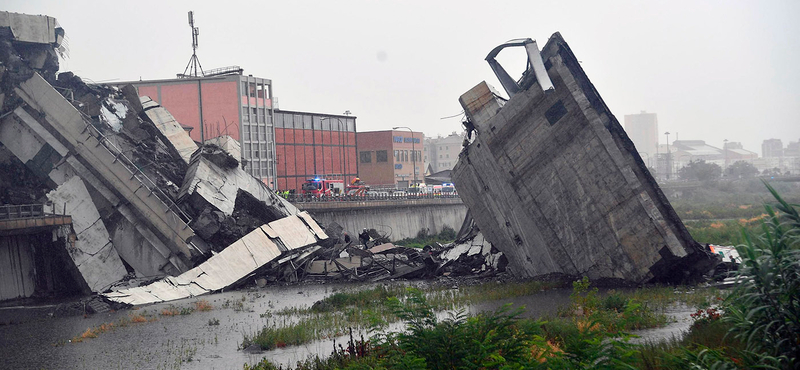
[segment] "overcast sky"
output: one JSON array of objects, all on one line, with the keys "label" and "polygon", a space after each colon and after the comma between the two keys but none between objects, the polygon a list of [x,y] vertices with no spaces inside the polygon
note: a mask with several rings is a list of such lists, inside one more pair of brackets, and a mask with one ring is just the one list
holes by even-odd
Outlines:
[{"label": "overcast sky", "polygon": [[[645,111],[658,114],[659,132],[671,131],[670,139],[700,139],[721,148],[723,139],[743,142],[745,148],[761,154],[761,140],[778,137],[785,143],[800,140],[800,5],[798,1],[474,1],[253,1],[66,1],[6,0],[4,10],[54,16],[67,33],[70,55],[61,68],[97,82],[171,78],[184,71],[191,54],[191,35],[186,13],[193,9],[200,32],[198,55],[204,69],[233,65],[242,66],[247,74],[271,79],[280,109],[340,114],[349,109],[357,118],[359,132],[408,126],[429,136],[460,130],[461,118],[439,119],[462,111],[457,98],[482,80],[501,88],[484,58],[491,49],[509,39],[531,37],[543,45],[552,33],[560,31],[608,106],[622,124],[625,115]],[[509,49],[498,58],[515,78],[524,69],[523,49]]]}]

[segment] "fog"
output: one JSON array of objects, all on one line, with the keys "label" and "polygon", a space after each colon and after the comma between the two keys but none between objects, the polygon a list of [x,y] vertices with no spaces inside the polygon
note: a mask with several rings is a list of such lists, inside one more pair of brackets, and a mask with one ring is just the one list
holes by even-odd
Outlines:
[{"label": "fog", "polygon": [[[492,48],[512,38],[532,37],[542,45],[553,32],[561,32],[612,112],[622,121],[624,115],[646,111],[658,114],[659,132],[671,131],[670,139],[700,139],[720,148],[724,139],[745,144],[744,148],[761,154],[761,140],[778,137],[785,143],[800,140],[800,68],[800,24],[794,20],[800,12],[800,3],[789,1],[686,1],[652,2],[626,1],[600,2],[509,1],[505,2],[451,1],[343,1],[331,2],[143,1],[130,2],[6,0],[4,10],[54,16],[67,33],[70,56],[61,66],[95,82],[171,78],[183,72],[191,54],[191,35],[186,13],[193,9],[200,30],[198,56],[205,70],[237,64],[248,74],[271,79],[280,109],[340,114],[349,109],[358,119],[358,131],[389,129],[393,126],[408,126],[429,136],[460,130],[458,97],[483,79],[500,88],[484,58]],[[516,56],[513,49],[503,52],[499,59],[515,77],[521,73],[525,63],[522,48]]]}]

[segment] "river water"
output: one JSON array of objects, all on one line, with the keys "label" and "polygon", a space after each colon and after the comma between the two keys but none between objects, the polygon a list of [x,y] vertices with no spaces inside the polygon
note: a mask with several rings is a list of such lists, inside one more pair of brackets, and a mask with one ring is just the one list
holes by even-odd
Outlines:
[{"label": "river water", "polygon": [[[51,307],[0,308],[0,368],[17,369],[241,369],[244,363],[256,363],[264,356],[278,363],[293,364],[313,354],[328,355],[333,348],[333,340],[324,340],[301,346],[286,347],[266,352],[252,354],[238,349],[244,335],[254,333],[266,324],[268,319],[259,316],[266,312],[279,310],[285,307],[308,307],[318,300],[339,290],[354,287],[354,285],[324,285],[277,287],[220,293],[128,310],[84,316],[62,317],[49,317],[41,312],[53,311]],[[570,290],[551,290],[510,300],[515,306],[522,305],[526,307],[525,317],[537,317],[555,315],[559,306],[568,305]],[[77,342],[70,342],[89,328],[119,320],[136,314],[157,318],[151,322],[138,323],[110,330],[95,338]],[[641,332],[642,337],[654,339],[667,338],[687,328],[690,310],[678,308],[669,314],[678,321],[670,327]],[[193,307],[194,302],[203,299],[215,307],[209,311],[195,311],[188,315],[164,316],[158,314],[167,307]],[[507,302],[487,302],[468,308],[470,313],[494,309]],[[208,325],[212,320],[219,320],[219,325]],[[345,338],[339,338],[338,342],[343,343]]]}]

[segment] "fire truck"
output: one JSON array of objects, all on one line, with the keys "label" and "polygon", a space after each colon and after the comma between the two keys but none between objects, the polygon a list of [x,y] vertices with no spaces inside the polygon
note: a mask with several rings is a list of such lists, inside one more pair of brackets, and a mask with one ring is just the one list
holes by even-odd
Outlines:
[{"label": "fire truck", "polygon": [[336,180],[320,178],[312,178],[303,183],[301,188],[303,196],[309,196],[318,198],[322,197],[339,196],[344,194],[344,180]]},{"label": "fire truck", "polygon": [[366,195],[370,188],[367,184],[359,179],[361,178],[355,177],[351,183],[347,185],[346,190],[346,194],[352,196],[361,196]]}]

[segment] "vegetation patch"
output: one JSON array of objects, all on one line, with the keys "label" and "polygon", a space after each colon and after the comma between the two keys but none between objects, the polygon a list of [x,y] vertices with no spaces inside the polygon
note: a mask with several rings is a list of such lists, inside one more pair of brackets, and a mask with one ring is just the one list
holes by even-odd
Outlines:
[{"label": "vegetation patch", "polygon": [[420,249],[427,245],[431,245],[435,243],[439,243],[444,244],[453,242],[456,237],[456,231],[452,228],[445,225],[438,234],[429,234],[427,229],[420,230],[415,238],[407,238],[395,242],[392,244]]},{"label": "vegetation patch", "polygon": [[90,327],[85,331],[79,335],[71,339],[70,342],[74,343],[78,342],[78,343],[88,339],[93,339],[104,333],[115,330],[121,327],[126,327],[132,324],[139,324],[149,322],[153,322],[157,320],[156,317],[149,315],[145,312],[140,313],[133,313],[126,317],[121,318],[116,322],[104,323],[95,327]]}]

